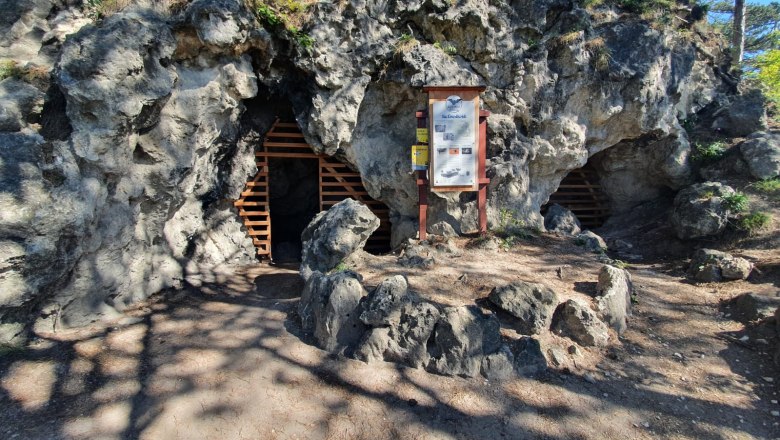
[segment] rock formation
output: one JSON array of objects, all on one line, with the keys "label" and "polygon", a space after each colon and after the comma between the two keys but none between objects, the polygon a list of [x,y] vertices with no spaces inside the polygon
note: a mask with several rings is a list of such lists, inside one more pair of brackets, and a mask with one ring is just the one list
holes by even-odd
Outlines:
[{"label": "rock formation", "polygon": [[[241,0],[196,0],[169,11],[162,2],[139,0],[108,17],[93,18],[75,0],[22,0],[2,2],[4,13],[0,23],[0,58],[18,63],[18,72],[0,82],[0,159],[0,250],[0,319],[4,340],[15,336],[34,320],[47,329],[84,324],[100,316],[109,316],[161,289],[181,284],[191,274],[227,262],[253,262],[254,249],[229,201],[238,197],[245,181],[256,172],[253,153],[282,102],[289,106],[314,150],[336,156],[361,173],[368,192],[390,206],[395,244],[415,232],[417,188],[408,163],[408,147],[414,142],[415,112],[425,101],[419,87],[425,84],[484,84],[483,106],[492,112],[488,125],[489,223],[496,226],[503,208],[530,226],[541,226],[540,208],[567,173],[604,151],[602,177],[625,176],[625,161],[647,187],[676,189],[688,183],[688,142],[679,121],[709,105],[730,88],[721,79],[724,59],[717,45],[698,32],[683,39],[673,27],[658,26],[606,6],[592,12],[569,0],[511,2],[458,1],[318,2],[311,10],[301,35],[264,22]],[[431,194],[429,225],[444,221],[457,233],[476,231],[475,200],[467,194]],[[634,191],[619,195],[623,207],[648,197],[648,192]]]}]

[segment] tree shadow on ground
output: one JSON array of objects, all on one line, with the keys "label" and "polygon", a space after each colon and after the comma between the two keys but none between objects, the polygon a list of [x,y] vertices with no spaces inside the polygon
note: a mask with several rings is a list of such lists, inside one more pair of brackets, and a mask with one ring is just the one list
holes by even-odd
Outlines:
[{"label": "tree shadow on ground", "polygon": [[[598,414],[629,414],[639,423],[649,419],[652,435],[727,438],[740,429],[725,415],[747,414],[746,409],[704,398],[689,398],[682,413],[678,396],[657,390],[657,385],[670,380],[665,374],[629,357],[642,347],[627,345],[617,349],[616,357],[630,358],[614,367],[615,375],[587,381],[577,374],[554,370],[540,378],[501,382],[435,376],[419,370],[383,363],[371,365],[334,356],[302,343],[300,327],[294,320],[297,303],[290,290],[283,294],[265,291],[266,280],[287,282],[294,272],[232,275],[204,274],[199,285],[161,295],[130,312],[124,322],[54,335],[45,335],[27,350],[6,354],[0,361],[0,433],[5,438],[163,438],[192,437],[249,438],[486,438],[588,438],[621,436],[627,427],[600,421]],[[642,398],[624,392],[630,387],[640,389]],[[713,375],[713,384],[731,379]],[[646,435],[641,424],[633,435]],[[695,346],[695,341],[677,341]]]}]

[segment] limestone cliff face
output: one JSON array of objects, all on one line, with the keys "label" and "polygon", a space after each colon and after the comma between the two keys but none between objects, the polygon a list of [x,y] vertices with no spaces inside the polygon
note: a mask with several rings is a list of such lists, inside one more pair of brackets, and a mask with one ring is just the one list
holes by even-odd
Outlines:
[{"label": "limestone cliff face", "polygon": [[[29,71],[51,72],[31,78],[20,75],[0,81],[0,294],[0,334],[8,340],[33,320],[46,327],[83,324],[101,315],[110,315],[159,290],[182,283],[188,276],[227,262],[250,262],[255,253],[230,204],[255,170],[253,150],[272,120],[279,100],[289,103],[309,142],[318,151],[337,156],[358,168],[371,195],[391,206],[395,237],[415,228],[417,196],[407,157],[416,125],[414,112],[424,104],[423,84],[485,85],[484,108],[494,113],[489,120],[489,219],[495,223],[500,209],[509,209],[531,224],[540,224],[539,209],[569,170],[582,166],[596,154],[603,179],[616,183],[612,198],[618,208],[653,197],[661,188],[676,189],[690,181],[688,137],[679,122],[714,100],[727,89],[719,78],[719,51],[695,32],[681,33],[608,8],[590,12],[567,0],[486,1],[482,0],[366,1],[321,2],[313,7],[306,30],[315,42],[308,49],[287,34],[265,27],[242,0],[195,0],[173,13],[144,0],[95,23],[80,10],[80,2],[65,0],[0,0],[6,13],[1,22],[0,58],[16,60]],[[433,195],[429,222],[447,221],[460,233],[476,230],[474,197],[465,194]]]}]

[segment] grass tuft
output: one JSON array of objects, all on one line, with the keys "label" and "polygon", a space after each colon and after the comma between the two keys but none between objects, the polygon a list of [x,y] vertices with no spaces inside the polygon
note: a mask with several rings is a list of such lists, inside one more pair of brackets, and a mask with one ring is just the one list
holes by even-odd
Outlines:
[{"label": "grass tuft", "polygon": [[769,214],[762,212],[755,212],[744,216],[737,221],[737,228],[748,233],[749,235],[753,235],[760,231],[767,229],[771,223],[772,218]]},{"label": "grass tuft", "polygon": [[738,192],[734,192],[733,194],[722,196],[723,202],[728,210],[734,213],[746,212],[749,206],[749,201],[747,197],[744,193]]}]

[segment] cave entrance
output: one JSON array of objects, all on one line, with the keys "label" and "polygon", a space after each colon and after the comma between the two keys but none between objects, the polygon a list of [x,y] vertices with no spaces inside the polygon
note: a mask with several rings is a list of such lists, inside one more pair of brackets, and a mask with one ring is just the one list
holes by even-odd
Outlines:
[{"label": "cave entrance", "polygon": [[255,153],[258,172],[247,184],[239,199],[234,203],[260,258],[268,258],[275,262],[284,263],[300,261],[301,247],[300,237],[303,230],[317,213],[327,209],[348,197],[365,203],[380,220],[380,227],[368,240],[364,249],[375,254],[390,251],[390,233],[389,210],[386,205],[371,198],[362,183],[360,174],[335,158],[314,153],[295,122],[285,122],[277,119],[266,134],[262,147]]},{"label": "cave entrance", "polygon": [[550,204],[558,204],[570,210],[578,219],[584,229],[593,229],[602,226],[610,214],[609,200],[602,190],[597,173],[591,164],[587,163],[584,167],[573,170],[562,180],[556,192],[551,195],[547,204],[542,207],[541,214],[545,215]]}]

